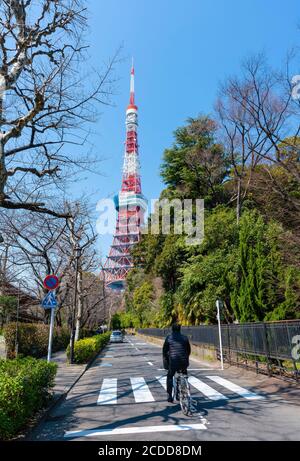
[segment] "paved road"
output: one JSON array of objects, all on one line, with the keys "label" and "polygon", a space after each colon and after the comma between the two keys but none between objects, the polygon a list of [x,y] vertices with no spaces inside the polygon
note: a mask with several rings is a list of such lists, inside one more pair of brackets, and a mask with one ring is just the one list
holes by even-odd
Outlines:
[{"label": "paved road", "polygon": [[95,440],[99,441],[130,440],[145,440],[154,441],[165,440],[180,441],[241,440],[300,440],[299,422],[300,406],[300,387],[250,372],[232,367],[223,371],[191,359],[189,372],[192,394],[197,403],[197,412],[191,417],[186,417],[181,413],[179,404],[167,403],[164,378],[166,372],[162,369],[161,348],[129,336],[124,344],[109,344],[93,365],[76,384],[65,401],[53,410],[51,414],[36,430],[30,440]]}]

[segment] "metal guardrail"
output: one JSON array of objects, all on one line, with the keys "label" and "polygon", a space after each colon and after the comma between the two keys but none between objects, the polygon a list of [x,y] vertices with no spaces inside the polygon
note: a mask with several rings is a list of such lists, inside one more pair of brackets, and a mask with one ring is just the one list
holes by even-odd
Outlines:
[{"label": "metal guardrail", "polygon": [[[258,372],[266,373],[270,375],[279,375],[299,380],[300,376],[300,320],[294,320],[292,321],[270,322],[263,322],[239,324],[227,324],[221,326],[223,347],[225,352],[225,359],[228,363],[249,368],[253,368]],[[202,325],[200,326],[182,327],[182,333],[187,335],[193,344],[201,346],[209,346],[214,347],[218,357],[219,351],[219,344],[218,329],[217,325]],[[139,333],[157,337],[165,337],[170,331],[170,329],[147,328],[149,329],[138,329]]]}]

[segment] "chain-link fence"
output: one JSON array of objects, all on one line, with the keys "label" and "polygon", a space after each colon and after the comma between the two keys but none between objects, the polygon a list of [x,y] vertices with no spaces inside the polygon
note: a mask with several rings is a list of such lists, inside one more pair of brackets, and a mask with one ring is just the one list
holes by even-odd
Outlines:
[{"label": "chain-link fence", "polygon": [[[224,358],[228,363],[249,368],[253,368],[258,372],[266,373],[270,375],[279,375],[283,377],[299,380],[300,374],[300,320],[295,321],[267,322],[221,325],[222,337],[222,342],[224,350]],[[188,336],[192,344],[204,347],[207,346],[214,347],[218,358],[220,354],[219,347],[219,337],[217,325],[200,325],[202,326],[182,327],[182,333]],[[149,329],[138,329],[139,333],[151,336],[164,338],[170,331],[170,329],[147,328]]]}]

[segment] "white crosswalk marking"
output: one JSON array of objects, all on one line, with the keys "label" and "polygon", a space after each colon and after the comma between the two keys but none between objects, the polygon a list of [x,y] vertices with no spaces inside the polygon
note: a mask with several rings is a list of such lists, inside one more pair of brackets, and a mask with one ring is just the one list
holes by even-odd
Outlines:
[{"label": "white crosswalk marking", "polygon": [[227,397],[212,388],[197,378],[193,376],[192,376],[188,378],[190,384],[194,387],[211,400],[217,401],[220,400],[227,400]]},{"label": "white crosswalk marking", "polygon": [[109,379],[105,378],[103,381],[100,393],[98,398],[97,405],[112,404],[116,404],[117,402],[117,380],[118,379],[114,378]]},{"label": "white crosswalk marking", "polygon": [[207,376],[207,378],[228,389],[233,392],[238,394],[244,398],[250,400],[254,400],[263,399],[264,397],[254,393],[246,389],[235,384],[230,381],[218,376]]},{"label": "white crosswalk marking", "polygon": [[152,395],[148,386],[146,383],[144,378],[140,377],[131,377],[130,379],[132,388],[134,395],[135,400],[137,403],[146,402],[150,402],[155,401],[155,400]]},{"label": "white crosswalk marking", "polygon": [[[130,381],[133,394],[136,403],[154,402],[155,400],[144,378],[142,377],[131,377]],[[112,378],[110,379],[106,378],[103,381],[100,393],[98,398],[97,405],[117,404],[117,390],[118,378]],[[219,376],[205,376],[209,379],[222,386],[228,390],[239,395],[248,400],[253,400],[264,399],[264,397],[250,391],[235,384],[234,383]],[[232,397],[227,397],[204,382],[194,376],[189,376],[188,380],[191,386],[192,386],[202,393],[207,398],[214,401],[227,400]],[[167,388],[166,375],[159,376],[154,377],[166,391]]]},{"label": "white crosswalk marking", "polygon": [[99,436],[124,435],[130,434],[153,433],[169,432],[180,431],[185,431],[206,430],[207,428],[205,423],[200,423],[196,424],[184,424],[178,425],[174,424],[170,425],[153,426],[137,427],[139,426],[131,427],[118,427],[111,429],[86,430],[68,431],[64,433],[64,438],[94,437]]},{"label": "white crosswalk marking", "polygon": [[164,388],[165,390],[167,389],[166,382],[166,376],[159,376],[161,377],[156,377],[156,378]]}]

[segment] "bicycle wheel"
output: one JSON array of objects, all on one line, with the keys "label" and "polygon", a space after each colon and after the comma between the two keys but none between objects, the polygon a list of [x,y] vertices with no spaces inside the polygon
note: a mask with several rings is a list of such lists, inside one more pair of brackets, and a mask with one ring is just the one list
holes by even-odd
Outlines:
[{"label": "bicycle wheel", "polygon": [[189,385],[187,378],[181,378],[180,383],[180,403],[183,414],[187,416],[190,412],[191,401]]}]

